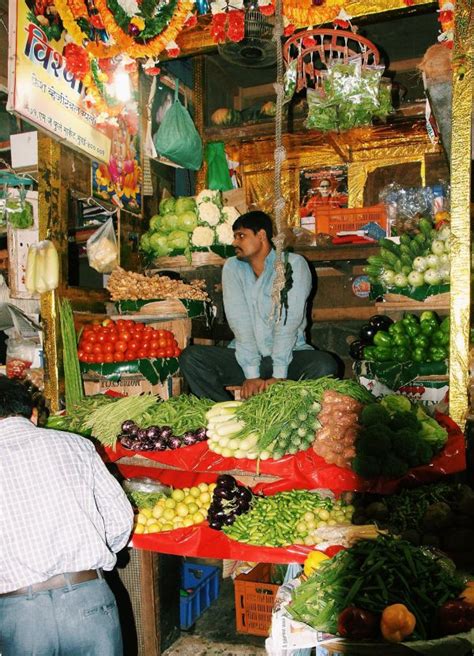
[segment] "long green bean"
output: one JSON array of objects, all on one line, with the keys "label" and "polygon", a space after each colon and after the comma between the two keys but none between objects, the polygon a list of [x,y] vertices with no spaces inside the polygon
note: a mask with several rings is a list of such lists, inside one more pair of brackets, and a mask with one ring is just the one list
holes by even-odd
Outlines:
[{"label": "long green bean", "polygon": [[60,306],[60,321],[63,349],[63,361],[65,385],[65,397],[67,410],[81,403],[84,397],[80,368],[77,351],[77,343],[72,308],[69,300],[63,299]]}]

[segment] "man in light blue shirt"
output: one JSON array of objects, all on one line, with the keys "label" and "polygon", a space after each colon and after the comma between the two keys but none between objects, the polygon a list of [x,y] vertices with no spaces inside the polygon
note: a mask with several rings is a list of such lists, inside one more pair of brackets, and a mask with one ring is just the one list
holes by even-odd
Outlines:
[{"label": "man in light blue shirt", "polygon": [[303,257],[290,253],[283,254],[285,270],[285,287],[281,294],[281,312],[272,313],[272,296],[276,256],[272,242],[273,231],[270,217],[262,211],[252,211],[241,216],[233,223],[235,256],[228,259],[223,268],[222,278],[225,314],[235,338],[227,348],[212,346],[191,346],[184,350],[180,357],[181,370],[193,394],[219,401],[229,399],[225,386],[241,385],[241,397],[248,398],[263,391],[274,382],[283,379],[317,378],[328,375],[337,375],[338,365],[333,356],[306,343],[304,332],[306,327],[306,306],[312,283],[310,270]]}]

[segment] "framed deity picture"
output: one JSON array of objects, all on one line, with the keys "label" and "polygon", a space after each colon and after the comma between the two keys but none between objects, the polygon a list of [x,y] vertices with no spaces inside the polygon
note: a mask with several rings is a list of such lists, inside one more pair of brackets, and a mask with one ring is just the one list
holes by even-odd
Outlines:
[{"label": "framed deity picture", "polygon": [[301,222],[302,225],[314,224],[317,217],[318,212],[334,208],[346,208],[348,205],[348,177],[347,166],[343,165],[336,166],[328,166],[312,169],[305,169],[300,172],[300,199],[299,203]]}]

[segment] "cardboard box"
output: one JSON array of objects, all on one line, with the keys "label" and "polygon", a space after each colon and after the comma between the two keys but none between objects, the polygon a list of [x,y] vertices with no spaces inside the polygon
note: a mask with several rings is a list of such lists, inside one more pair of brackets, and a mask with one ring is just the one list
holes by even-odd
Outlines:
[{"label": "cardboard box", "polygon": [[170,377],[163,383],[159,383],[152,385],[146,378],[139,374],[130,374],[124,375],[118,380],[111,380],[105,377],[83,374],[84,392],[86,396],[101,394],[108,392],[114,392],[126,396],[130,396],[139,395],[143,393],[150,393],[159,395],[164,401],[181,393],[182,381],[180,377],[176,376]]}]

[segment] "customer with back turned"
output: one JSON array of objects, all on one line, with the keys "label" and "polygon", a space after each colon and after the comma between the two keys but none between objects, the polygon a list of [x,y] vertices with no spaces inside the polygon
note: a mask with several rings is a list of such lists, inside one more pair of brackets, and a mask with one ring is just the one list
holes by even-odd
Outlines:
[{"label": "customer with back turned", "polygon": [[120,485],[107,470],[90,441],[75,434],[36,427],[31,395],[22,383],[2,376],[0,382],[0,656],[83,656],[120,656],[123,652],[117,605],[113,594],[103,576],[103,570],[112,570],[116,562],[116,553],[127,545],[132,529],[133,511]]},{"label": "customer with back turned", "polygon": [[281,294],[281,313],[272,313],[272,294],[276,255],[272,242],[273,232],[271,218],[263,211],[252,211],[240,216],[233,224],[235,256],[228,259],[223,268],[222,279],[225,314],[235,339],[226,347],[193,345],[185,349],[180,357],[181,370],[192,392],[198,396],[203,396],[219,401],[230,398],[225,386],[241,386],[241,395],[244,399],[260,393],[277,380],[290,379],[313,379],[338,373],[338,364],[331,354],[314,348],[306,342],[304,333],[306,326],[306,307],[312,284],[311,273],[304,257],[288,252],[282,255],[286,273],[284,289]]}]

